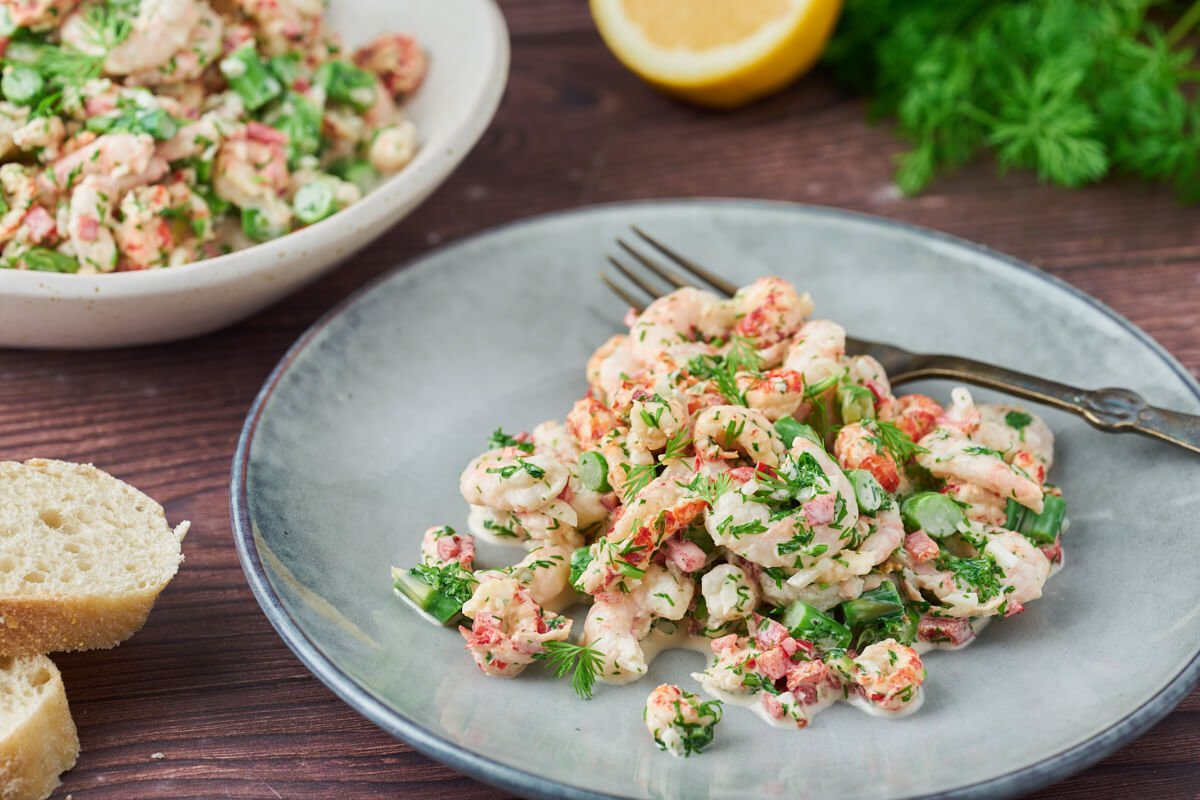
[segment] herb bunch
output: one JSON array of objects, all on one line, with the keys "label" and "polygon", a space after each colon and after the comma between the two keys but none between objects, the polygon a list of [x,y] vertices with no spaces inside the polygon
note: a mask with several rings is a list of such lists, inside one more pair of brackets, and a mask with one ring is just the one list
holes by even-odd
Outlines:
[{"label": "herb bunch", "polygon": [[912,148],[899,157],[895,180],[902,192],[919,193],[940,173],[962,166],[990,150],[1002,170],[1031,169],[1043,180],[1073,188],[1098,181],[1110,174],[1132,174],[1149,181],[1169,184],[1183,201],[1200,202],[1200,102],[1193,98],[1200,73],[1193,65],[1195,50],[1181,43],[1200,20],[1200,0],[1186,6],[1163,0],[847,0],[842,19],[824,59],[839,81],[872,97],[871,115],[894,118]]}]

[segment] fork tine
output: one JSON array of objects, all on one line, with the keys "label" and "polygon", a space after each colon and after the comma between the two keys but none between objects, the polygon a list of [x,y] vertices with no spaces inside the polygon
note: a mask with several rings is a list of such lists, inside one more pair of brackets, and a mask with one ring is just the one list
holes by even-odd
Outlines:
[{"label": "fork tine", "polygon": [[667,293],[662,291],[650,283],[644,278],[635,273],[611,255],[606,257],[610,264],[611,264],[632,282],[653,298],[657,298],[662,296]]},{"label": "fork tine", "polygon": [[632,226],[633,231],[644,240],[685,270],[698,277],[720,291],[729,296],[736,294],[737,287],[725,280],[713,274],[650,236],[637,226]]},{"label": "fork tine", "polygon": [[635,249],[622,239],[618,238],[616,243],[629,254],[647,268],[677,288],[682,288],[690,285],[685,280]]},{"label": "fork tine", "polygon": [[640,304],[629,294],[623,289],[615,283],[604,273],[600,273],[600,276],[604,282],[611,290],[624,300],[639,314],[644,310],[644,306]]}]

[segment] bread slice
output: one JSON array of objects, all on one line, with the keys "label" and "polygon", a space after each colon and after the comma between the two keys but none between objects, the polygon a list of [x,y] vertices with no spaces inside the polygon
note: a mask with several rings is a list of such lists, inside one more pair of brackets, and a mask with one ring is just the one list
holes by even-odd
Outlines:
[{"label": "bread slice", "polygon": [[138,490],[92,466],[38,459],[23,462],[0,462],[0,655],[10,656],[113,647],[141,628],[157,596],[176,572],[181,561],[181,541],[188,528],[186,521],[173,530],[167,524],[162,507]]},{"label": "bread slice", "polygon": [[74,766],[80,750],[77,732],[69,711],[64,686],[59,671],[50,659],[43,655],[0,658],[0,800],[44,800],[59,784],[59,775]]}]

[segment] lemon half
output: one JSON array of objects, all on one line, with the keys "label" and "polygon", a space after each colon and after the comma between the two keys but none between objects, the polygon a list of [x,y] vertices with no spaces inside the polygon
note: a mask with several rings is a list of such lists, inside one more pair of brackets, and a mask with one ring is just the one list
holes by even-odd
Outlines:
[{"label": "lemon half", "polygon": [[618,59],[647,82],[680,99],[711,107],[728,108],[739,106],[787,86],[816,63],[831,34],[843,0],[590,0],[591,13],[605,42]]}]

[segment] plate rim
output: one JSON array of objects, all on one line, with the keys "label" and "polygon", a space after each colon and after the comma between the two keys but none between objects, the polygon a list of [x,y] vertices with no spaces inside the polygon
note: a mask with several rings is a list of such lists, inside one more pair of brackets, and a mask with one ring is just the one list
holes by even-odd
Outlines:
[{"label": "plate rim", "polygon": [[[1101,301],[1064,280],[1029,263],[958,236],[890,218],[840,208],[785,201],[745,198],[681,197],[592,204],[515,219],[476,231],[413,255],[369,281],[325,312],[289,347],[261,386],[243,422],[232,462],[229,488],[231,524],[237,555],[250,588],[271,625],[310,672],[355,711],[425,755],[491,785],[536,797],[599,800],[618,797],[561,783],[475,753],[433,733],[382,702],[334,664],[291,618],[268,579],[251,530],[245,481],[248,453],[263,407],[291,363],[328,324],[398,273],[409,271],[450,251],[517,228],[536,226],[568,216],[583,216],[610,210],[669,205],[761,208],[844,220],[886,228],[969,251],[1046,282],[1097,309],[1158,356],[1200,401],[1200,383],[1175,357],[1146,332]],[[944,800],[962,800],[1018,796],[1057,782],[1099,761],[1153,727],[1200,684],[1200,644],[1191,660],[1150,698],[1116,722],[1088,738],[1029,765],[987,779],[934,794],[907,796]]]}]

